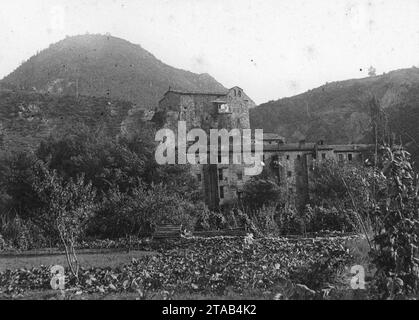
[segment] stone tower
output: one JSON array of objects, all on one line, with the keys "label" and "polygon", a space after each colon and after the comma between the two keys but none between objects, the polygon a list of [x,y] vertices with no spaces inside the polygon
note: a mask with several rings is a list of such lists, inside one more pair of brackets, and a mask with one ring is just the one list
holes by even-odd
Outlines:
[{"label": "stone tower", "polygon": [[[189,92],[170,89],[165,93],[159,103],[153,119],[161,128],[168,128],[177,133],[178,121],[186,121],[186,128],[188,131],[194,128],[201,128],[209,135],[210,129],[226,129],[229,131],[232,129],[250,129],[249,116],[249,109],[256,105],[244,92],[241,88],[237,86],[223,92]],[[203,191],[206,202],[210,208],[214,209],[235,199],[240,196],[240,190],[246,177],[244,176],[242,166],[237,164],[200,164],[192,166],[192,171],[197,177]],[[237,157],[242,156],[230,154],[230,157]]]}]

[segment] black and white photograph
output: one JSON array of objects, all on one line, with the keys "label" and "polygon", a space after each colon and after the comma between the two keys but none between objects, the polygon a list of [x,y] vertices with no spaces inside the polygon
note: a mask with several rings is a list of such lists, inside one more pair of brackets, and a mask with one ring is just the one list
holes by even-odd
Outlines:
[{"label": "black and white photograph", "polygon": [[418,300],[419,289],[419,0],[0,0],[0,300],[133,300],[142,306],[153,305],[150,317],[166,319],[211,318],[230,316],[255,318],[272,309],[296,300]]}]

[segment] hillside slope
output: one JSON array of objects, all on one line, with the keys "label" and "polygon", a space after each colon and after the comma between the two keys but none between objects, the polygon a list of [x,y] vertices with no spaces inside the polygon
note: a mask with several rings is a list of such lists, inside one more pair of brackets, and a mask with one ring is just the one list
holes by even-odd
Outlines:
[{"label": "hillside slope", "polygon": [[419,160],[419,68],[410,68],[393,71],[379,76],[329,83],[299,95],[265,103],[250,111],[251,128],[262,128],[267,131],[277,133],[285,137],[288,141],[297,141],[301,139],[312,141],[323,139],[330,143],[348,143],[367,142],[367,133],[370,129],[369,102],[373,95],[377,98],[381,106],[389,116],[391,128],[403,142],[408,143],[412,151]]},{"label": "hillside slope", "polygon": [[[57,135],[66,134],[71,127],[78,128],[85,126],[95,131],[104,133],[111,136],[115,136],[122,132],[132,129],[127,122],[138,116],[132,103],[118,100],[112,100],[105,98],[80,96],[77,100],[74,96],[58,96],[31,92],[4,90],[0,90],[0,150],[21,150],[34,149],[42,139],[51,134]],[[141,120],[137,119],[136,125],[141,126]]]},{"label": "hillside slope", "polygon": [[155,106],[163,94],[170,86],[181,90],[202,91],[224,91],[224,87],[208,74],[197,74],[172,67],[163,63],[140,46],[115,37],[102,35],[81,35],[67,38],[52,45],[31,58],[1,81],[22,90],[34,90],[41,93],[47,92],[52,94],[97,96],[130,101],[140,107],[149,109]]}]

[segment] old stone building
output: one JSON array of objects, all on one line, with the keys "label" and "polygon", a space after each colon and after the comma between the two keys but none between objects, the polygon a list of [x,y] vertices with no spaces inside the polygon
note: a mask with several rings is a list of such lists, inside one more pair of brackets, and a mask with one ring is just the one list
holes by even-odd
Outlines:
[{"label": "old stone building", "polygon": [[316,143],[308,143],[304,141],[297,143],[287,143],[283,140],[277,140],[275,144],[264,143],[264,162],[266,170],[273,176],[275,176],[278,183],[287,194],[289,202],[299,209],[306,204],[308,200],[309,194],[308,190],[310,174],[315,163],[328,160],[336,160],[344,165],[348,163],[357,162],[361,163],[371,156],[374,146],[363,144],[333,145],[325,144],[323,140]]},{"label": "old stone building", "polygon": [[[289,201],[297,207],[303,206],[308,201],[308,182],[311,169],[316,161],[323,161],[329,159],[334,159],[343,163],[363,160],[371,149],[369,145],[328,145],[321,141],[314,143],[308,143],[304,141],[297,143],[286,143],[285,139],[274,133],[263,133],[263,156],[260,160],[268,174],[275,178],[277,182],[287,194]],[[254,103],[240,87],[234,87],[224,92],[209,93],[189,92],[169,89],[160,101],[154,115],[153,119],[160,127],[169,128],[177,134],[178,126],[178,121],[185,121],[187,131],[196,128],[201,128],[209,135],[210,129],[237,129],[241,130],[250,128],[249,119],[249,108],[253,107]],[[229,153],[229,164],[221,164],[220,154],[218,164],[200,164],[192,165],[192,172],[197,178],[201,185],[206,202],[211,209],[216,209],[223,205],[233,203],[240,199],[245,182],[252,177],[244,174],[245,165],[241,161],[243,153],[235,153],[230,146]],[[232,164],[235,158],[239,164]]]},{"label": "old stone building", "polygon": [[[186,121],[186,128],[188,131],[194,128],[201,128],[209,135],[211,129],[225,129],[229,131],[232,129],[250,129],[249,116],[249,108],[254,107],[254,103],[245,93],[241,88],[236,86],[224,92],[216,92],[212,93],[202,92],[188,92],[170,89],[166,92],[160,101],[154,115],[153,121],[163,128],[168,128],[177,133],[179,121]],[[235,200],[240,196],[240,190],[247,177],[243,174],[244,168],[243,164],[198,164],[192,166],[192,170],[200,182],[202,187],[206,202],[211,208],[215,209],[222,205]],[[234,154],[233,148],[230,148],[230,159],[229,163],[232,163],[233,157],[241,157],[243,154]]]}]

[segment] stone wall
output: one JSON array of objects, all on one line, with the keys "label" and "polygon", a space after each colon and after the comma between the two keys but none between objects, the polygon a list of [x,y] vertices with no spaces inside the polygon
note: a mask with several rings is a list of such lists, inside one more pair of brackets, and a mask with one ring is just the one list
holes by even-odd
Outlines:
[{"label": "stone wall", "polygon": [[[156,113],[156,119],[159,119],[161,127],[172,129],[177,135],[178,121],[185,121],[187,131],[196,128],[200,128],[207,132],[209,138],[210,129],[226,129],[229,131],[232,129],[250,129],[249,114],[249,107],[254,105],[253,101],[238,87],[234,87],[224,94],[192,93],[176,91],[168,91],[160,101]],[[243,182],[248,178],[243,174],[244,165],[232,164],[227,165],[219,164],[212,165],[206,164],[192,166],[192,173],[200,178],[201,186],[207,203],[211,208],[216,208],[220,205],[227,204],[235,201],[241,189]],[[228,112],[219,112],[219,104],[225,104],[228,106]],[[232,153],[230,153],[230,163],[232,163]],[[220,179],[220,169],[222,172],[222,179]]]}]

